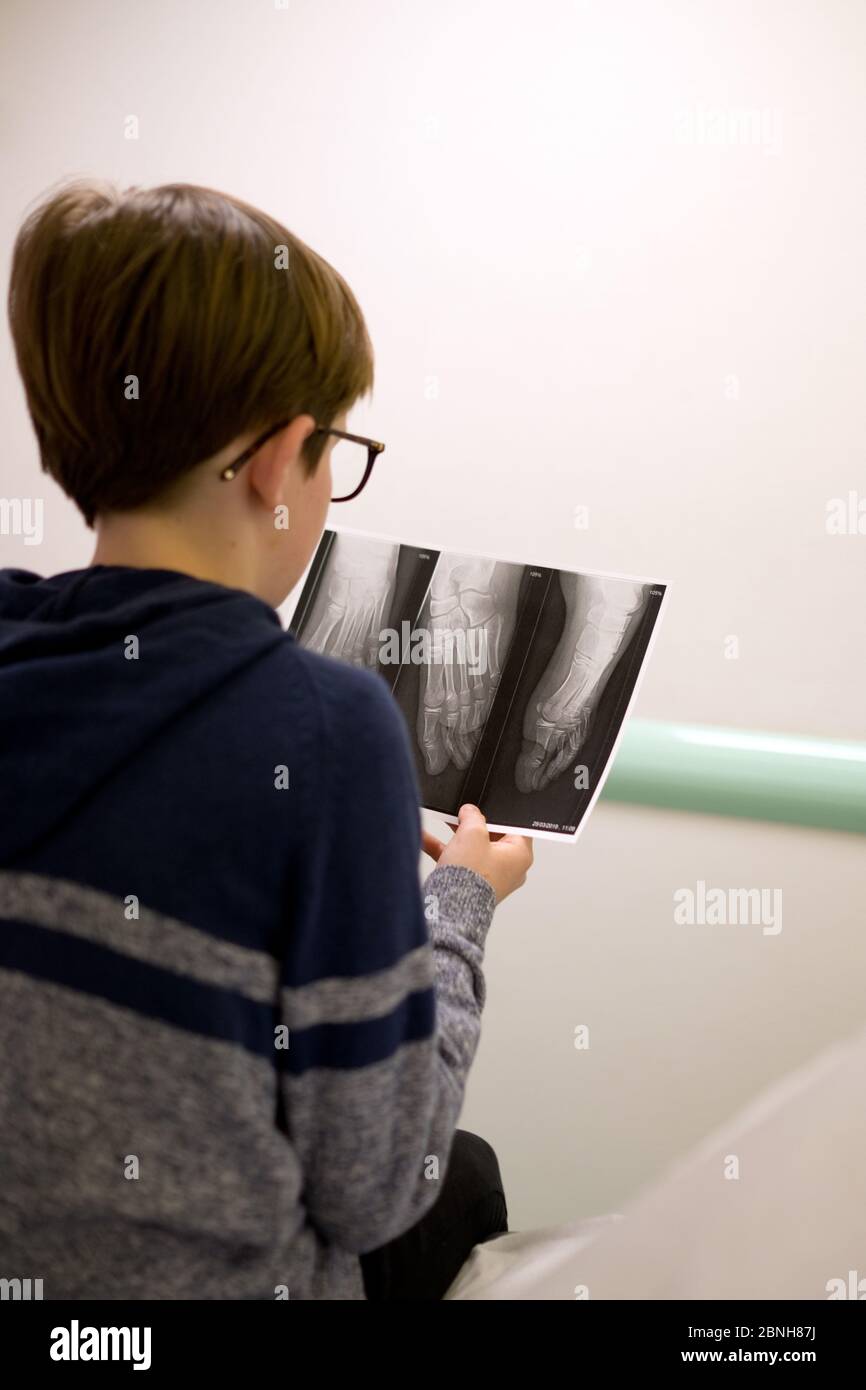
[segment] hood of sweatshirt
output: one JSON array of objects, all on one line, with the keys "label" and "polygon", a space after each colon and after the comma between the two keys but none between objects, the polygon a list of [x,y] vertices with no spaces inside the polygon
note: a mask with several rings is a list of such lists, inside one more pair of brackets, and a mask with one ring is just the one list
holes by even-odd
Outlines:
[{"label": "hood of sweatshirt", "polygon": [[272,607],[249,594],[170,571],[97,566],[46,578],[21,570],[0,570],[0,865],[7,866],[51,833],[98,786],[114,776],[183,713],[282,642],[290,641]]}]

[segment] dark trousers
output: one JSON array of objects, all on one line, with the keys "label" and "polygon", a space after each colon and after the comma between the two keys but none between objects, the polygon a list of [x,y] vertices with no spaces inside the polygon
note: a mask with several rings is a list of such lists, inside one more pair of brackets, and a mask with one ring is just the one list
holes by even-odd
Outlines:
[{"label": "dark trousers", "polygon": [[496,1153],[486,1141],[471,1133],[457,1129],[441,1191],[434,1205],[414,1227],[379,1249],[360,1257],[366,1296],[371,1301],[441,1300],[474,1246],[508,1230],[506,1202]]}]

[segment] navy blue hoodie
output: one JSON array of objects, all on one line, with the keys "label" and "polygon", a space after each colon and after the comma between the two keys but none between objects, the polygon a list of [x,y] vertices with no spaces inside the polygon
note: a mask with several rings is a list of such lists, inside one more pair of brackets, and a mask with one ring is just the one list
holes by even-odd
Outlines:
[{"label": "navy blue hoodie", "polygon": [[0,571],[0,1123],[0,1241],[5,1273],[44,1278],[46,1298],[362,1298],[357,1256],[406,1230],[436,1198],[430,1158],[444,1171],[478,1034],[484,990],[481,962],[494,896],[484,880],[465,868],[437,868],[420,890],[418,795],[407,732],[380,678],[307,652],[284,632],[273,609],[249,594],[168,571],[99,566],[46,579],[17,570]]}]

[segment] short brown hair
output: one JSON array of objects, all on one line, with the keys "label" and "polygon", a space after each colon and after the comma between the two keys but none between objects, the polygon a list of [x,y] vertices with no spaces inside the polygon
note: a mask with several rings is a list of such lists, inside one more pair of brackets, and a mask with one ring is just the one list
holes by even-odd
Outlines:
[{"label": "short brown hair", "polygon": [[[14,247],[8,305],[13,341],[44,468],[77,504],[89,525],[99,512],[128,510],[154,499],[180,477],[242,435],[307,412],[325,427],[373,387],[373,351],[361,310],[348,284],[327,262],[279,222],[246,203],[212,189],[184,184],[120,191],[108,184],[77,180],[50,194],[24,221]],[[314,470],[325,443],[318,435],[304,449],[307,468]],[[139,399],[127,399],[127,380],[138,378]]]}]

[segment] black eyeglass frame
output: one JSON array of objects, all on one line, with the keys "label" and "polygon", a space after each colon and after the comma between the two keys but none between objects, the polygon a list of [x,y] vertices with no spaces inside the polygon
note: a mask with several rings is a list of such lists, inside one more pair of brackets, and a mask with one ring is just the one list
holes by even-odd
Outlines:
[{"label": "black eyeglass frame", "polygon": [[[309,435],[333,435],[344,440],[365,445],[368,451],[367,464],[360,483],[354,491],[341,497],[332,497],[331,502],[341,502],[351,500],[358,496],[368,482],[376,459],[385,449],[384,443],[343,431],[318,427]],[[291,422],[286,418],[271,427],[251,444],[240,456],[224,467],[220,474],[220,479],[224,481],[232,481],[239,471],[270,438]]]}]

